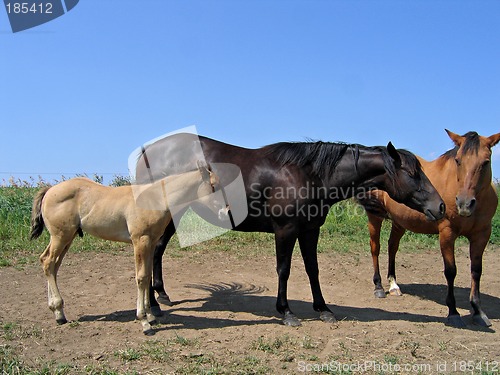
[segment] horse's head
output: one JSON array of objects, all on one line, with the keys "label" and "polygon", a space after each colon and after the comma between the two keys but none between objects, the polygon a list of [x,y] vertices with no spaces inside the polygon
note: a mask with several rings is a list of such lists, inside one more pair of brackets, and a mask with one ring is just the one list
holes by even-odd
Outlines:
[{"label": "horse's head", "polygon": [[453,151],[455,164],[457,169],[457,177],[458,189],[456,197],[456,204],[459,215],[469,217],[475,210],[477,197],[480,191],[490,185],[492,178],[491,163],[492,147],[500,141],[500,133],[485,137],[479,135],[475,132],[469,132],[461,136],[446,129],[446,131],[456,147]]},{"label": "horse's head", "polygon": [[424,213],[429,220],[438,220],[444,217],[445,211],[445,205],[441,197],[422,170],[421,166],[415,155],[408,151],[404,150],[396,150],[390,141],[387,147],[388,154],[393,164],[388,170],[388,174],[392,181],[386,185],[385,189],[394,200],[418,211]]},{"label": "horse's head", "polygon": [[210,165],[203,161],[198,161],[197,163],[199,172],[201,173],[203,183],[198,187],[198,199],[209,208],[218,215],[219,220],[227,220],[230,208],[223,198],[222,200],[220,194],[213,194],[217,191],[221,189],[219,176],[212,170]]}]

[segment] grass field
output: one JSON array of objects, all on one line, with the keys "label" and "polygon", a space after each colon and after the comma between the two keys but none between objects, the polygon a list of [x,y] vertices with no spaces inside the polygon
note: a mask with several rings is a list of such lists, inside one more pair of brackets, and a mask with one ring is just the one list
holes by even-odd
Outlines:
[{"label": "grass field", "polygon": [[[48,243],[49,238],[46,230],[41,238],[35,241],[29,241],[31,207],[33,198],[38,188],[28,183],[0,187],[0,267],[12,267],[21,268],[25,265],[38,262],[38,257]],[[271,371],[260,357],[259,352],[274,357],[286,364],[294,358],[289,355],[298,347],[306,350],[311,349],[310,357],[303,357],[309,361],[317,361],[314,350],[316,343],[306,335],[301,341],[291,336],[284,335],[275,337],[260,337],[249,344],[252,351],[248,356],[233,363],[221,365],[216,360],[205,355],[185,358],[185,363],[177,373],[194,373],[198,374],[219,373],[244,373],[265,374]],[[319,245],[319,252],[340,252],[352,254],[369,253],[369,242],[366,216],[362,208],[351,201],[344,201],[334,206],[323,227]],[[14,349],[11,343],[26,340],[38,340],[43,334],[38,326],[29,327],[10,321],[0,321],[0,337],[4,344],[0,343],[0,364],[1,372],[7,374],[68,374],[75,373],[75,368],[67,363],[40,362],[39,366],[27,365]],[[228,232],[221,236],[192,247],[180,248],[175,237],[168,249],[169,256],[182,257],[193,251],[209,251],[228,252],[239,257],[254,257],[261,254],[274,255],[274,242],[272,234]],[[187,350],[197,353],[200,344],[193,338],[177,335],[162,341],[152,341],[130,347],[123,345],[113,353],[115,357],[126,363],[142,360],[146,360],[161,364],[175,357],[182,357]],[[87,235],[82,238],[76,238],[70,252],[120,252],[130,245],[100,240]],[[407,233],[401,247],[402,251],[417,252],[432,248],[439,249],[437,236],[433,236]],[[500,214],[498,209],[493,221],[493,231],[490,241],[493,245],[500,245]],[[83,372],[87,374],[114,374],[123,373],[107,367],[100,368],[86,367]],[[391,224],[387,221],[383,226],[382,243],[386,244]],[[211,373],[204,370],[208,362],[212,367]],[[77,330],[79,321],[71,322]],[[466,241],[461,238],[459,245],[465,245]]]},{"label": "grass field", "polygon": [[[34,195],[39,188],[34,186],[30,181],[26,183],[0,187],[0,266],[19,266],[36,260],[48,243],[49,237],[45,230],[40,240],[29,241],[31,208]],[[351,201],[343,201],[333,207],[322,229],[318,250],[320,252],[336,251],[340,252],[369,251],[369,243],[367,225],[367,218],[362,207]],[[272,235],[264,233],[252,233],[228,232],[218,238],[196,245],[198,249],[207,249],[216,248],[220,250],[238,252],[238,248],[252,241],[254,252],[274,253],[274,244]],[[111,252],[127,248],[127,244],[105,241],[87,235],[82,238],[76,238],[70,251],[107,251]],[[415,251],[431,248],[438,248],[437,235],[425,235],[408,232],[402,242],[401,247],[402,251]],[[493,230],[490,240],[490,244],[500,245],[500,212],[498,209],[493,221]],[[180,249],[175,235],[169,250],[178,256],[189,251],[189,247]],[[386,221],[383,226],[382,239],[382,244],[386,243],[390,229],[390,223]],[[458,245],[466,243],[465,239],[460,239]],[[123,183],[125,181],[118,179],[115,184]]]}]

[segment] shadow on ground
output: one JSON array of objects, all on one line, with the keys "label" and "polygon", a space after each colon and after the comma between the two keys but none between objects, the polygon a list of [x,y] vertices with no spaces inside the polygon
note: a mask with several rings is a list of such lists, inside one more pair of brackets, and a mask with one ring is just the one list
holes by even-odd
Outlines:
[{"label": "shadow on ground", "polygon": [[[274,308],[276,301],[275,297],[264,295],[260,295],[268,289],[253,285],[245,285],[238,283],[208,283],[206,284],[188,284],[186,287],[207,292],[206,296],[200,298],[175,301],[173,306],[164,308],[163,316],[158,319],[160,323],[170,325],[164,329],[181,328],[192,328],[197,329],[216,328],[247,325],[280,324],[281,320]],[[367,307],[362,308],[345,305],[329,305],[338,320],[346,320],[363,322],[384,321],[433,322],[444,323],[445,317],[421,313],[395,312],[377,308],[369,307],[370,300],[367,300]],[[411,295],[443,305],[447,286],[430,284],[407,284],[400,285],[405,294]],[[135,320],[135,310],[124,310],[102,315],[87,315],[80,317],[78,321],[105,321],[128,322]],[[312,309],[312,303],[298,300],[290,300],[290,307],[298,317],[304,321],[318,319],[319,314]],[[500,299],[491,295],[481,294],[483,309],[491,319],[500,319]],[[468,301],[469,289],[456,287],[455,291],[458,307],[468,309]],[[468,316],[463,318],[467,325],[467,329],[494,332],[491,328],[479,327],[473,324]],[[228,312],[229,318],[208,317],[200,316],[208,312]],[[235,315],[231,316],[231,313],[246,313],[261,317],[258,319],[240,319]],[[194,303],[200,305],[195,307],[187,306]]]}]

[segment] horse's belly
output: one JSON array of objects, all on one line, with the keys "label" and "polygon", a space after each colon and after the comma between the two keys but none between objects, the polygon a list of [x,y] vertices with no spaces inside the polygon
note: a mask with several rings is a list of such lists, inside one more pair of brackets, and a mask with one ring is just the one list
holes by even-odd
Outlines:
[{"label": "horse's belly", "polygon": [[103,239],[113,241],[117,241],[122,242],[131,243],[130,234],[126,225],[126,224],[123,225],[119,224],[114,226],[112,222],[104,223],[99,224],[101,225],[95,226],[88,223],[82,222],[82,230],[93,236]]}]

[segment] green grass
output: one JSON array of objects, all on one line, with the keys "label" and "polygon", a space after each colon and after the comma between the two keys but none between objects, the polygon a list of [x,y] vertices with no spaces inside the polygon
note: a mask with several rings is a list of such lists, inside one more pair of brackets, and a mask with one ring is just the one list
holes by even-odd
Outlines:
[{"label": "green grass", "polygon": [[[46,230],[38,240],[29,241],[31,209],[33,198],[39,188],[44,185],[43,181],[36,184],[32,181],[11,182],[11,186],[0,186],[0,267],[13,266],[21,267],[26,264],[36,262],[38,257],[48,244],[49,238]],[[369,238],[367,226],[367,218],[362,208],[351,201],[343,201],[333,206],[322,228],[318,248],[318,252],[369,252]],[[209,251],[213,249],[220,251],[229,251],[238,256],[254,256],[258,254],[274,255],[274,239],[272,234],[264,233],[247,233],[228,231],[223,235],[196,245],[197,251]],[[72,246],[71,251],[76,252],[95,251],[117,252],[129,247],[127,244],[107,241],[86,235],[82,238],[77,237]],[[426,235],[407,232],[401,243],[401,251],[415,251],[439,248],[438,240],[436,235]],[[493,228],[489,243],[500,246],[500,210],[498,210],[492,221]],[[194,247],[187,247],[179,249],[179,242],[175,235],[169,253],[175,256],[183,256],[191,252]],[[390,234],[390,222],[386,221],[382,228],[381,241],[383,250]],[[112,182],[116,185],[128,183],[122,178]],[[459,239],[457,246],[466,245],[466,239]],[[185,220],[190,221],[189,215]]]},{"label": "green grass", "polygon": [[29,364],[24,362],[15,352],[10,346],[0,345],[0,374],[5,375],[18,375],[22,374],[31,375],[65,375],[76,374],[99,375],[114,375],[137,374],[137,372],[125,372],[112,369],[105,365],[99,366],[86,366],[82,368],[68,363],[55,363],[52,361],[45,361],[41,360]]},{"label": "green grass", "polygon": [[115,352],[115,356],[119,358],[125,362],[135,361],[141,359],[143,355],[142,354],[141,352],[135,349],[131,348],[125,348],[127,349],[122,349]]},{"label": "green grass", "polygon": [[[294,360],[320,361],[314,352],[318,345],[311,337],[293,338],[287,335],[271,338],[262,336],[248,345],[248,354],[244,357],[225,360],[218,359],[212,352],[200,349],[201,341],[196,338],[187,338],[176,334],[167,340],[159,341],[152,340],[132,347],[126,347],[113,353],[114,357],[125,363],[150,362],[161,364],[170,363],[174,357],[183,359],[174,372],[181,374],[270,374],[269,358],[280,362],[284,369],[292,370]],[[12,266],[19,267],[36,261],[48,243],[49,237],[46,231],[40,238],[34,241],[29,241],[31,208],[33,198],[39,187],[32,183],[17,182],[11,186],[0,187],[0,267]],[[22,326],[16,322],[0,322],[0,374],[63,374],[82,373],[96,375],[124,374],[104,365],[79,368],[69,364],[38,361],[31,363],[25,363],[14,348],[16,341],[35,340],[44,333],[38,326]],[[334,206],[321,230],[318,252],[332,252],[351,253],[356,256],[362,253],[369,254],[369,240],[366,216],[361,208],[351,201],[343,201]],[[181,248],[175,235],[170,246],[169,254],[182,257],[199,252],[224,251],[242,257],[252,257],[263,254],[274,256],[274,239],[271,233],[246,233],[229,231],[221,236],[191,247]],[[127,244],[108,242],[87,235],[82,238],[76,238],[70,252],[114,252],[129,248]],[[401,243],[401,251],[419,251],[429,249],[439,250],[438,237],[407,232]],[[500,212],[498,208],[493,221],[493,229],[489,243],[500,246]],[[401,346],[414,357],[418,357],[419,343],[406,340]],[[385,249],[390,230],[390,221],[383,224],[381,239],[383,249]],[[350,355],[348,345],[340,341],[337,350],[347,359]],[[398,357],[393,355],[384,357],[384,363],[398,363]],[[438,342],[438,350],[446,351],[448,342]],[[305,355],[296,353],[298,347],[312,352]],[[458,246],[467,242],[461,239]],[[117,181],[121,184],[127,181]],[[79,323],[74,323],[75,329]]]}]

